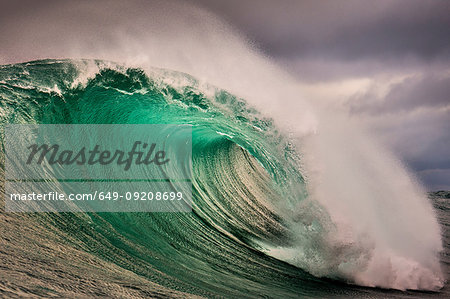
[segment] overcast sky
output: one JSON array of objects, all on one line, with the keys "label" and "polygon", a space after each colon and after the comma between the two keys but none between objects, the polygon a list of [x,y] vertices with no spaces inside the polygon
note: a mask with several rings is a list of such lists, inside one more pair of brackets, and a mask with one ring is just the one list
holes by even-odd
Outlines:
[{"label": "overcast sky", "polygon": [[[211,11],[240,31],[261,51],[291,73],[302,87],[305,95],[342,107],[353,117],[361,120],[413,170],[429,190],[450,189],[450,0],[380,0],[374,1],[338,0],[225,0],[186,0]],[[1,45],[9,45],[10,57],[18,53],[13,51],[15,43],[4,33],[11,29],[7,26],[25,9],[31,17],[35,9],[46,6],[50,8],[55,1],[19,1],[21,2],[0,0],[0,33],[4,39],[0,45],[0,58],[2,53]]]},{"label": "overcast sky", "polygon": [[229,0],[225,1],[191,0],[204,6],[221,16],[255,43],[259,49],[289,70],[304,87],[306,93],[324,100],[341,104],[356,118],[360,118],[403,159],[407,166],[415,172],[429,190],[450,189],[450,0],[383,0],[371,1],[343,0],[339,1],[293,0],[272,1],[266,0]]}]

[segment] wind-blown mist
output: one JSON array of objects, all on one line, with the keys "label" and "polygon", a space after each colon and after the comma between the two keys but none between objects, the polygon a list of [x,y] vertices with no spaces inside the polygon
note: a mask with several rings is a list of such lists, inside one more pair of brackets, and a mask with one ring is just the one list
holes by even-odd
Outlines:
[{"label": "wind-blown mist", "polygon": [[[206,128],[210,126],[228,141],[214,146],[197,149],[209,153],[210,162],[198,156],[198,171],[193,174],[198,177],[198,209],[195,214],[208,220],[217,231],[256,250],[300,268],[317,277],[326,277],[360,285],[400,289],[437,290],[443,286],[444,278],[439,265],[439,253],[442,249],[440,231],[436,218],[422,188],[397,159],[343,113],[328,110],[311,99],[305,98],[294,80],[267,58],[262,55],[237,32],[213,15],[199,8],[175,2],[154,4],[143,1],[86,1],[82,2],[54,3],[50,6],[37,7],[32,15],[18,15],[10,27],[0,29],[1,43],[0,61],[6,64],[42,59],[94,59],[103,61],[64,62],[62,69],[77,68],[76,75],[49,79],[46,84],[64,96],[69,87],[90,88],[108,75],[101,70],[111,69],[120,73],[129,68],[143,69],[149,78],[178,90],[192,84],[207,102],[206,111],[183,119]],[[221,106],[217,102],[217,91],[220,87],[258,111],[260,119],[273,121],[273,128],[258,135],[233,118],[233,107],[241,103],[230,101]],[[277,241],[254,232],[245,242],[232,232],[239,223],[255,221],[254,227],[274,231],[278,220],[288,236]],[[246,205],[236,202],[228,203],[240,206],[231,208],[221,201],[242,185],[265,185],[267,180],[282,187],[283,192],[255,188],[254,194],[236,200],[245,200]],[[219,178],[218,186],[227,196],[217,198],[214,191],[201,189],[202,177]],[[221,126],[205,121],[215,109],[225,116]],[[277,216],[272,218],[255,216],[260,206]],[[123,107],[103,106],[111,111],[107,116],[127,109]],[[241,175],[257,168],[258,179]],[[167,110],[156,110],[168,119],[175,121]],[[278,135],[284,148],[276,148],[277,141],[269,139]],[[211,175],[211,169],[223,170],[222,176]],[[239,220],[227,222],[225,212]],[[277,181],[277,172],[284,173],[284,180]],[[49,64],[45,74],[56,74]],[[171,71],[187,73],[195,78],[195,83],[186,75]],[[237,165],[225,165],[221,155],[228,158],[224,161]],[[5,108],[1,113],[17,113]],[[252,157],[242,156],[241,148]],[[158,120],[144,117],[139,121]],[[34,67],[25,65],[24,72]],[[191,220],[182,223],[189,227]],[[298,173],[302,179],[292,178]],[[14,118],[3,118],[3,123]],[[118,120],[104,119],[105,123]],[[79,121],[89,122],[80,116]],[[238,210],[239,217],[232,214]]]}]

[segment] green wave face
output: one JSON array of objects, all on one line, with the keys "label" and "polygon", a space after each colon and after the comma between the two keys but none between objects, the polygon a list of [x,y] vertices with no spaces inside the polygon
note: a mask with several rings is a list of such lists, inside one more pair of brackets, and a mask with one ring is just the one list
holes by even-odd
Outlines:
[{"label": "green wave face", "polygon": [[[18,255],[29,254],[36,263],[45,263],[43,256],[65,260],[54,265],[62,273],[58,283],[42,283],[51,279],[44,272],[34,283],[35,293],[45,296],[57,292],[61,295],[69,295],[76,291],[69,287],[74,276],[81,278],[79,292],[94,294],[101,285],[113,286],[117,294],[133,293],[155,296],[192,294],[207,296],[227,294],[232,297],[261,295],[294,297],[302,294],[317,295],[336,287],[331,283],[319,280],[299,269],[265,254],[266,247],[288,246],[294,242],[293,233],[302,240],[307,271],[307,260],[316,258],[324,231],[324,225],[311,217],[301,217],[292,213],[294,206],[305,205],[303,210],[318,214],[320,209],[307,201],[305,183],[300,171],[300,158],[288,139],[279,134],[270,119],[264,118],[242,100],[225,91],[209,86],[200,86],[199,82],[185,74],[156,69],[147,72],[100,61],[65,61],[46,60],[0,67],[1,123],[80,124],[191,124],[193,129],[193,213],[50,213],[3,215],[7,219],[22,219],[18,222],[5,221],[11,236],[19,223],[32,223],[24,233],[39,249],[44,242],[49,253],[42,255],[33,254],[23,239],[10,243],[11,259]],[[88,79],[80,79],[93,68]],[[70,262],[63,258],[65,254],[71,254]],[[98,284],[88,284],[89,279]]]},{"label": "green wave face", "polygon": [[[343,243],[334,237],[337,230],[327,211],[307,195],[308,186],[303,174],[302,157],[289,138],[278,131],[272,120],[264,117],[243,100],[223,90],[201,83],[189,75],[161,69],[140,70],[103,61],[83,60],[47,60],[12,65],[0,66],[0,113],[2,154],[5,150],[4,124],[190,124],[192,128],[192,213],[0,213],[0,257],[2,261],[0,296],[12,297],[22,294],[26,296],[87,297],[170,297],[203,296],[296,298],[300,297],[371,296],[409,296],[415,294],[364,288],[341,282],[355,283],[354,273],[365,272],[374,251],[371,242]],[[4,173],[5,158],[3,153],[0,157],[0,172]],[[4,184],[1,184],[1,206],[4,207]],[[404,239],[415,234],[406,229]],[[424,286],[433,285],[425,279]],[[377,285],[370,281],[362,285]]]}]

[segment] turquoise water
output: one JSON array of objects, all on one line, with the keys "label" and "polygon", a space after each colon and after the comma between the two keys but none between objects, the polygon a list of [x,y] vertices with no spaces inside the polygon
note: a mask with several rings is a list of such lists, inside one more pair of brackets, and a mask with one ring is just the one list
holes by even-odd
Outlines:
[{"label": "turquoise water", "polygon": [[[0,123],[77,124],[192,124],[193,186],[193,213],[42,213],[30,214],[2,213],[2,284],[0,290],[5,296],[32,294],[44,296],[139,296],[166,297],[195,295],[207,297],[339,297],[343,296],[380,297],[438,296],[443,294],[427,292],[402,292],[355,286],[350,279],[332,271],[320,278],[313,276],[315,264],[327,265],[332,259],[325,240],[333,225],[321,206],[309,198],[302,170],[302,157],[291,141],[276,128],[271,119],[262,116],[242,99],[215,87],[202,85],[189,75],[156,68],[147,72],[102,61],[80,60],[45,60],[0,67]],[[269,255],[269,248],[287,247],[300,241],[302,253],[296,267]],[[444,201],[442,211],[441,223],[448,226],[448,202]],[[448,239],[446,234],[444,246],[448,251]],[[301,214],[294,212],[299,206],[303,208]],[[4,170],[4,156],[0,163]]]}]

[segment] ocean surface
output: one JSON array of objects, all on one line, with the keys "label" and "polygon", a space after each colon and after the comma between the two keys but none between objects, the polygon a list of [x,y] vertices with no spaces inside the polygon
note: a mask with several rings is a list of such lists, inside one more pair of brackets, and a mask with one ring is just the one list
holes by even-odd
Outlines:
[{"label": "ocean surface", "polygon": [[[190,75],[162,69],[142,70],[105,61],[87,60],[43,60],[0,66],[0,122],[2,127],[7,123],[69,124],[192,124],[193,210],[189,213],[4,213],[4,195],[0,200],[0,297],[110,297],[115,298],[164,297],[291,298],[338,298],[347,297],[370,298],[403,298],[450,297],[449,286],[442,281],[449,276],[450,250],[450,192],[431,193],[427,200],[433,207],[441,228],[443,249],[439,256],[442,273],[436,273],[425,261],[416,265],[418,273],[433,273],[442,280],[437,283],[424,277],[415,277],[415,267],[409,274],[419,290],[409,290],[407,282],[401,290],[380,287],[383,283],[374,282],[362,283],[357,278],[359,272],[364,272],[371,257],[370,248],[361,249],[352,243],[332,247],[330,237],[333,233],[333,223],[324,207],[310,197],[307,177],[304,173],[301,150],[278,128],[270,117],[264,116],[242,99],[224,90],[200,82]],[[4,154],[0,161],[0,171],[4,172]],[[3,128],[0,142],[4,153]],[[417,232],[416,239],[421,240],[423,232]]]}]

